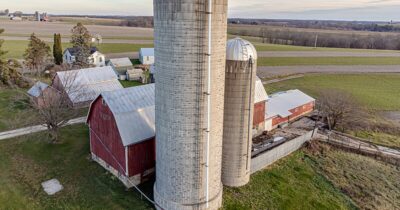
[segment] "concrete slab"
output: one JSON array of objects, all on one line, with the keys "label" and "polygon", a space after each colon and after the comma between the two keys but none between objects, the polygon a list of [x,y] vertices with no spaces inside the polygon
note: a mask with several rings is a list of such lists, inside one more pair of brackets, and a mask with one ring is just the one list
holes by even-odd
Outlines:
[{"label": "concrete slab", "polygon": [[42,183],[42,186],[45,192],[49,195],[53,195],[63,190],[63,187],[57,179],[52,179],[48,181]]}]

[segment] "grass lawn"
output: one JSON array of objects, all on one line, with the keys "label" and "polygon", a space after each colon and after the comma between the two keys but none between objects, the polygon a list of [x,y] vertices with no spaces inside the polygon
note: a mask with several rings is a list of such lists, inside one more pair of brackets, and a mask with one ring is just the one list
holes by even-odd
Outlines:
[{"label": "grass lawn", "polygon": [[250,183],[246,186],[238,189],[230,188],[225,188],[224,195],[224,209],[231,210],[263,209],[280,210],[305,209],[310,210],[333,209],[331,210],[350,209],[356,209],[349,198],[337,189],[322,175],[317,173],[313,166],[313,161],[302,152],[297,152],[292,155],[279,161],[271,167],[265,170],[252,175]]},{"label": "grass lawn", "polygon": [[316,166],[316,170],[332,182],[335,187],[351,197],[352,200],[357,204],[360,209],[400,209],[400,181],[399,176],[400,172],[400,168],[392,165],[388,164],[366,157],[326,147],[325,147],[319,155],[312,156],[312,159]]},{"label": "grass lawn", "polygon": [[306,149],[300,150],[285,158],[268,168],[253,175],[248,186],[236,189],[230,188],[225,188],[224,195],[224,209],[231,210],[264,209],[279,210],[304,209],[311,210],[330,209],[334,210],[343,209],[400,209],[400,179],[397,178],[400,173],[400,168],[370,158],[337,150],[326,146],[321,146],[320,152],[312,153]]},{"label": "grass lawn", "polygon": [[28,107],[29,102],[29,98],[23,93],[26,90],[19,90],[4,88],[0,87],[0,131],[4,131],[18,128],[26,126],[31,124],[30,120],[34,120],[35,112],[32,108]]},{"label": "grass lawn", "polygon": [[368,57],[276,57],[272,58],[258,58],[258,66],[296,66],[317,65],[400,65],[400,58],[396,57],[372,57],[374,58]]},{"label": "grass lawn", "polygon": [[312,74],[306,75],[304,77],[266,85],[266,89],[270,93],[292,89],[299,89],[316,98],[322,89],[335,89],[347,92],[353,95],[355,99],[359,101],[363,105],[370,109],[380,111],[391,111],[400,110],[400,74],[354,74],[356,75],[348,74]]},{"label": "grass lawn", "polygon": [[371,132],[363,131],[358,131],[356,132],[352,132],[352,136],[353,135],[357,137],[362,138],[376,144],[390,147],[400,149],[400,136],[392,135],[384,133],[369,131]]},{"label": "grass lawn", "polygon": [[319,48],[300,46],[289,45],[285,45],[271,44],[261,43],[259,38],[255,37],[242,37],[252,42],[255,46],[258,52],[259,51],[324,51],[345,52],[369,52],[373,53],[386,52],[398,52],[396,51],[386,50],[364,49],[360,49],[340,48]]},{"label": "grass lawn", "polygon": [[125,81],[120,80],[120,82],[124,88],[126,88],[138,86],[144,85],[144,84],[138,81],[131,81],[123,80]]},{"label": "grass lawn", "polygon": [[[141,200],[139,195],[133,190],[126,191],[124,186],[115,178],[96,163],[90,161],[89,152],[88,129],[83,125],[77,125],[64,128],[61,135],[62,144],[50,144],[44,139],[42,134],[37,134],[21,138],[4,141],[0,142],[0,209],[112,209],[133,209],[137,210],[148,209],[152,209],[151,204]],[[41,182],[48,180],[56,177],[64,185],[64,190],[53,196],[47,196],[41,188]],[[151,189],[151,184],[144,188]]]},{"label": "grass lawn", "polygon": [[155,45],[151,44],[133,44],[115,43],[104,43],[98,46],[100,52],[105,53],[114,53],[133,52],[137,52],[141,49],[139,48],[151,48]]},{"label": "grass lawn", "polygon": [[[140,48],[149,47],[153,47],[153,45],[149,44],[131,44],[111,43],[105,43],[98,46],[99,51],[103,53],[116,53],[131,52],[135,52],[139,51]],[[6,40],[3,45],[4,50],[8,51],[8,54],[5,55],[6,58],[14,58],[18,59],[22,58],[24,54],[29,42],[27,41],[19,41]],[[65,49],[71,46],[71,44],[67,43],[63,43],[63,49]],[[52,48],[53,43],[48,43],[51,48]]]}]

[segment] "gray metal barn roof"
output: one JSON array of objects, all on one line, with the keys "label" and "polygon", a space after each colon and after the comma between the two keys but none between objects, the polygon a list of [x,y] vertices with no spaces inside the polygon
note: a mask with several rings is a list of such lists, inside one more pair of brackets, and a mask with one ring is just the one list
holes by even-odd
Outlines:
[{"label": "gray metal barn roof", "polygon": [[110,59],[110,63],[111,63],[116,67],[129,67],[133,66],[133,65],[129,58],[125,57],[126,58],[120,58]]},{"label": "gray metal barn roof", "polygon": [[271,95],[269,99],[266,103],[266,119],[270,119],[270,118],[278,116],[284,118],[290,116],[292,113],[289,111],[314,101],[315,101],[315,99],[302,92],[301,91],[296,89],[297,90],[291,90],[283,92],[281,92]]},{"label": "gray metal barn roof", "polygon": [[73,103],[78,103],[90,101],[94,100],[100,93],[107,91],[111,91],[121,89],[123,89],[123,87],[119,81],[117,76],[113,69],[109,65],[104,67],[100,67],[84,69],[67,71],[57,72],[57,76],[58,76],[63,86],[68,89],[66,91],[70,99]]},{"label": "gray metal barn roof", "polygon": [[153,83],[148,85],[134,87],[102,93],[101,95],[113,114],[124,146],[128,146],[137,143],[155,136],[155,87]]},{"label": "gray metal barn roof", "polygon": [[42,82],[39,82],[35,83],[33,87],[29,89],[27,93],[31,96],[34,97],[39,97],[41,95],[42,91],[46,89],[46,88],[50,86]]}]

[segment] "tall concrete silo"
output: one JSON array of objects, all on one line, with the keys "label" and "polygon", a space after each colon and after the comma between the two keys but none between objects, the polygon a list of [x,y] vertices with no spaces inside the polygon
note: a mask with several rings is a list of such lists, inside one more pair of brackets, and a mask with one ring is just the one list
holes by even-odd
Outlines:
[{"label": "tall concrete silo", "polygon": [[156,94],[156,180],[154,188],[154,198],[158,209],[173,210],[190,209],[218,209],[222,202],[222,185],[221,178],[222,148],[225,68],[227,29],[227,0],[154,0],[155,48],[155,68],[157,73]]},{"label": "tall concrete silo", "polygon": [[252,138],[252,131],[254,104],[254,98],[257,64],[257,53],[255,47],[249,42],[240,38],[236,38],[228,41],[227,46],[227,55],[225,81],[225,102],[224,121],[223,146],[222,183],[227,186],[236,187],[246,185],[250,179],[250,169]]}]

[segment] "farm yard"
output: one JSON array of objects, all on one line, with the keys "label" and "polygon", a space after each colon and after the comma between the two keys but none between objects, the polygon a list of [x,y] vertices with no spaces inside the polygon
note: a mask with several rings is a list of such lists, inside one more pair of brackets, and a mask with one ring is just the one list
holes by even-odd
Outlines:
[{"label": "farm yard", "polygon": [[[49,144],[45,133],[39,133],[0,142],[0,209],[153,209],[152,205],[144,200],[133,190],[128,190],[112,175],[90,160],[90,149],[87,125],[75,125],[62,128],[59,144]],[[322,145],[317,145],[316,148],[305,148],[287,157],[253,176],[249,185],[238,189],[224,188],[224,210],[250,209],[400,209],[399,197],[400,191],[399,168],[370,158],[341,151]],[[253,42],[259,52],[258,73],[266,82],[269,78],[284,78],[289,75],[305,74],[300,77],[264,85],[269,94],[292,89],[298,89],[316,98],[320,96],[322,90],[332,89],[350,93],[362,107],[375,114],[378,120],[383,112],[400,110],[400,73],[400,55],[399,51],[389,50],[327,48],[320,48],[262,43],[262,38],[248,36],[243,37]],[[153,29],[96,25],[100,23],[114,24],[113,20],[102,19],[97,22],[83,18],[82,20],[92,34],[101,34],[104,42],[96,47],[109,58],[120,57],[137,58],[139,49],[145,47],[153,47]],[[52,46],[53,33],[61,33],[63,38],[63,49],[70,47],[70,30],[78,19],[60,18],[64,22],[46,23],[18,22],[0,21],[1,26],[7,31],[0,38],[6,40],[2,47],[8,51],[7,57],[21,59],[28,45],[27,37],[33,32]],[[16,89],[0,88],[0,132],[31,125],[36,114],[28,104],[28,98],[24,95],[25,89]],[[400,148],[400,136],[379,132],[371,132],[359,131],[351,134],[385,146]],[[49,197],[43,192],[40,183],[53,178],[59,179],[64,186],[64,190],[55,196]],[[135,81],[120,81],[124,88],[143,85]],[[152,196],[153,181],[139,187]],[[229,38],[234,38],[232,34],[244,29],[239,26],[230,28]],[[138,60],[131,60],[134,64],[138,64]],[[358,32],[363,36],[368,33]],[[84,109],[82,116],[87,113]]]},{"label": "farm yard", "polygon": [[[110,209],[153,209],[152,205],[140,199],[140,195],[133,190],[127,191],[119,181],[99,166],[89,160],[89,145],[87,127],[80,125],[63,128],[61,144],[49,145],[41,133],[6,141],[0,142],[0,203],[4,209]],[[340,151],[323,146],[318,154],[306,149],[295,153],[253,176],[249,185],[238,189],[224,188],[224,209],[228,210],[241,209],[289,209],[298,208],[314,210],[325,209],[334,209],[381,208],[396,209],[400,205],[395,197],[398,193],[400,183],[396,175],[400,172],[398,168],[369,158]],[[64,190],[55,196],[48,198],[41,189],[40,182],[56,177],[64,185]],[[140,188],[150,194],[153,182],[149,182]],[[391,187],[376,189],[374,184]]]}]

